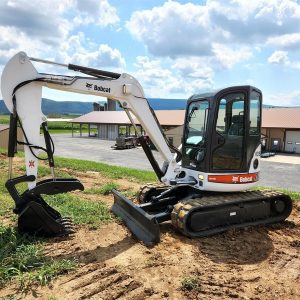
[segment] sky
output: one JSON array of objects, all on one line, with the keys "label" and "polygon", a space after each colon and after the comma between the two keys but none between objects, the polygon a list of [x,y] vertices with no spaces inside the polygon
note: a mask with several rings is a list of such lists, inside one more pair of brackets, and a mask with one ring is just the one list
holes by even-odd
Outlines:
[{"label": "sky", "polygon": [[[71,63],[110,71],[130,73],[142,84],[147,97],[160,98],[186,99],[195,93],[205,92],[229,86],[251,84],[262,90],[265,104],[288,106],[300,106],[300,0],[245,0],[169,1],[147,0],[0,0],[0,74],[8,60],[19,51],[25,51],[28,56],[51,60],[63,63]],[[55,100],[96,101],[95,97],[45,89],[42,96]],[[63,68],[35,64],[38,71],[56,74],[65,74]]]}]

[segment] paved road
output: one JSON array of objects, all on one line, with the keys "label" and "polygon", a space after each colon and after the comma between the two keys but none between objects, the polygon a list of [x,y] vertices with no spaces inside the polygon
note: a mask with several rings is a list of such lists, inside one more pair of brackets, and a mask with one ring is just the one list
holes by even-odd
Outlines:
[{"label": "paved road", "polygon": [[[92,138],[73,138],[68,135],[53,135],[53,139],[55,143],[55,155],[66,157],[97,161],[115,165],[147,170],[153,170],[142,149],[116,150],[112,150],[111,147],[114,143],[113,141],[105,141]],[[262,186],[287,189],[300,192],[300,164],[292,163],[294,160],[286,158],[291,163],[284,163],[272,160],[263,159],[261,163],[261,169],[259,186]],[[154,152],[158,162],[162,163],[162,158],[159,153]],[[280,161],[284,161],[283,157]]]},{"label": "paved road", "polygon": [[288,190],[300,192],[300,164],[283,163],[275,162],[269,162],[265,160],[262,160],[261,165],[260,180],[259,185],[262,186],[278,188],[289,189]]},{"label": "paved road", "polygon": [[[101,140],[94,138],[73,138],[68,135],[52,135],[53,140],[55,145],[55,155],[65,157],[75,158],[95,161],[102,162],[114,165],[127,167],[146,170],[153,170],[147,158],[142,149],[138,148],[119,150],[115,150],[110,147],[114,145],[114,141],[109,141]],[[159,163],[163,162],[162,158],[159,153],[155,151],[154,154]]]}]

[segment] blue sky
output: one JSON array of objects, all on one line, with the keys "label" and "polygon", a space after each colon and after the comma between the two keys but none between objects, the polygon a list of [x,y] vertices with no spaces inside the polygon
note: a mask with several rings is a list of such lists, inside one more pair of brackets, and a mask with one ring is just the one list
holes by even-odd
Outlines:
[{"label": "blue sky", "polygon": [[[140,81],[147,97],[176,98],[187,98],[194,93],[204,92],[232,85],[253,84],[264,92],[264,103],[268,104],[288,106],[300,106],[300,2],[295,0],[224,0],[190,1],[126,0],[52,0],[47,1],[31,0],[0,0],[0,73],[9,58],[19,51],[25,51],[30,56],[53,60],[64,63],[72,63],[107,70],[130,73]],[[57,100],[98,101],[95,97],[66,93],[45,89],[42,96]],[[61,74],[65,70],[38,64],[37,71]]]}]

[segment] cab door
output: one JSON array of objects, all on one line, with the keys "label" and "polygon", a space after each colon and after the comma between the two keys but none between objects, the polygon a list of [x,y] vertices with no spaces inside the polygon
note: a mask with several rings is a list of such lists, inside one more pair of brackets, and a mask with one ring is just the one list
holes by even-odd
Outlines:
[{"label": "cab door", "polygon": [[[261,138],[261,114],[262,96],[260,91],[252,87],[241,87],[232,88],[226,93],[222,93],[220,96],[216,95],[215,108],[215,122],[212,131],[212,138],[210,171],[214,173],[233,173],[248,172],[250,168],[250,164],[257,148],[259,147]],[[254,169],[258,169],[258,161],[255,160]]]},{"label": "cab door", "polygon": [[221,96],[216,102],[216,121],[213,130],[212,148],[211,157],[211,171],[219,173],[228,172],[241,172],[245,171],[246,150],[245,152],[246,143],[248,115],[247,110],[247,93],[244,91],[240,91],[236,92],[230,92]]}]

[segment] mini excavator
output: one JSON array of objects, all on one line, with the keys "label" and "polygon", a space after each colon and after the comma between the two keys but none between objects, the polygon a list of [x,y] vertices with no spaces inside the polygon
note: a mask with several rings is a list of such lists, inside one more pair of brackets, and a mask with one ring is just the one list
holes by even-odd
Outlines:
[{"label": "mini excavator", "polygon": [[[170,221],[177,230],[190,237],[202,237],[222,232],[234,228],[279,222],[287,218],[292,211],[292,202],[289,196],[275,191],[246,191],[256,185],[259,179],[260,163],[260,153],[262,92],[258,89],[250,85],[229,87],[213,93],[194,95],[189,98],[186,110],[181,149],[176,149],[166,138],[151,107],[145,97],[142,87],[134,77],[126,73],[121,74],[70,64],[66,65],[35,58],[28,57],[23,51],[10,58],[3,71],[1,81],[1,88],[4,101],[10,113],[10,125],[8,150],[9,164],[9,178],[5,186],[15,202],[14,212],[18,215],[18,227],[20,231],[48,236],[66,235],[72,233],[72,222],[47,204],[43,196],[85,189],[78,179],[57,178],[55,174],[54,145],[47,127],[47,119],[41,111],[42,87],[59,90],[105,97],[119,102],[135,129],[134,115],[137,119],[165,161],[160,167],[144,137],[139,135],[139,141],[160,182],[158,185],[147,185],[142,188],[138,197],[139,204],[133,203],[116,190],[112,191],[114,195],[113,213],[120,217],[137,238],[147,244],[159,243],[160,239],[160,223]],[[26,170],[26,175],[12,178],[12,166],[17,142],[24,145]],[[32,62],[53,64],[85,75],[73,76],[38,73]],[[39,153],[42,151],[46,152],[52,175],[50,179],[37,181]],[[24,141],[18,141],[16,132],[18,123],[24,134]],[[21,183],[28,183],[28,189],[20,194],[16,186]],[[40,141],[40,126],[43,130],[45,143]]]}]

